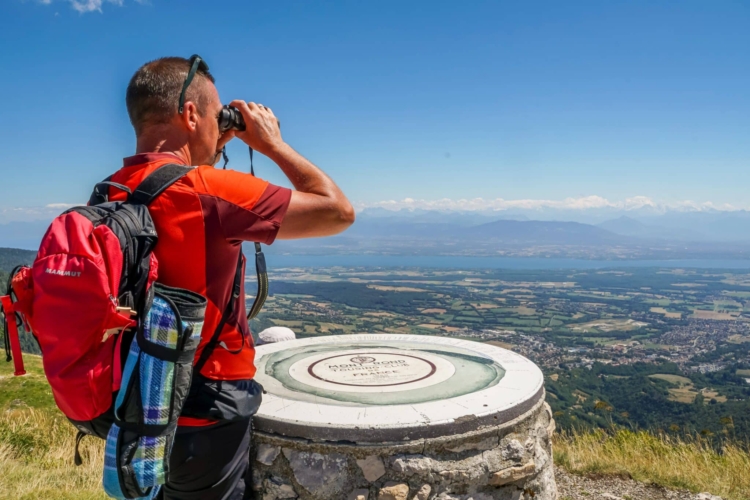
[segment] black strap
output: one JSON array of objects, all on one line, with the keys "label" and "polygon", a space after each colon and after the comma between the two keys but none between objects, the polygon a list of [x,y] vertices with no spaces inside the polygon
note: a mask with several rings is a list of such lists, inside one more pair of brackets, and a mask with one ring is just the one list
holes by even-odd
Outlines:
[{"label": "black strap", "polygon": [[148,424],[127,422],[123,421],[116,417],[115,416],[114,423],[124,430],[132,431],[140,436],[149,437],[161,437],[168,428],[170,424]]},{"label": "black strap", "polygon": [[122,184],[110,181],[111,176],[101,182],[96,184],[89,201],[89,205],[93,206],[108,202],[109,196],[108,192],[110,186],[125,192],[129,195],[131,195],[131,189]]},{"label": "black strap", "polygon": [[255,242],[255,248],[256,252],[255,257],[255,262],[258,288],[254,302],[248,313],[247,318],[248,321],[256,317],[262,308],[268,296],[268,278],[265,258],[259,243]]},{"label": "black strap", "polygon": [[[255,176],[254,171],[253,160],[253,156],[254,150],[250,147],[248,147],[249,151],[250,163],[250,171],[251,175]],[[224,163],[223,164],[222,169],[225,170],[229,161],[226,151],[226,146],[224,146],[221,151]]]},{"label": "black strap", "polygon": [[[10,346],[9,330],[8,323],[8,313],[3,310],[2,305],[0,305],[0,312],[2,316],[3,338],[6,357],[6,362],[11,362],[13,359]],[[15,316],[11,320],[15,320]]]},{"label": "black strap", "polygon": [[250,172],[252,176],[255,176],[254,172],[253,159],[253,150],[250,146],[249,148],[250,166]]},{"label": "black strap", "polygon": [[95,185],[89,200],[88,205],[93,206],[108,202],[108,191],[106,190],[103,191],[99,189],[100,185],[109,183],[114,175],[110,175],[101,182]]},{"label": "black strap", "polygon": [[[232,293],[222,315],[221,319],[208,343],[204,348],[199,359],[194,367],[194,373],[199,373],[218,344],[220,335],[226,323],[234,311],[235,305],[241,294],[243,279],[243,255],[242,248],[240,245],[238,262],[232,287]],[[243,334],[242,341],[244,342],[238,351],[229,351],[236,354],[244,347],[245,339]]]},{"label": "black strap", "polygon": [[89,206],[95,206],[109,201],[108,192],[110,186],[128,193],[128,201],[132,203],[142,204],[148,206],[157,197],[171,185],[189,172],[192,168],[181,165],[173,164],[167,164],[157,169],[144,179],[137,187],[135,191],[131,193],[131,189],[122,184],[111,181],[113,175],[109,176],[95,186],[88,203]]},{"label": "black strap", "polygon": [[74,458],[74,462],[77,467],[83,464],[82,459],[79,451],[79,447],[81,440],[88,434],[85,432],[79,431],[76,436],[75,445]]},{"label": "black strap", "polygon": [[224,163],[222,169],[226,171],[226,167],[229,161],[229,159],[226,153],[226,146],[224,146],[221,151],[221,155],[222,153]]},{"label": "black strap", "polygon": [[193,169],[193,168],[182,165],[172,164],[168,164],[159,168],[146,177],[138,186],[128,199],[129,202],[148,206],[156,198],[169,187]]},{"label": "black strap", "polygon": [[[169,348],[159,344],[154,343],[146,339],[143,333],[143,329],[139,328],[136,336],[138,345],[142,352],[158,359],[169,362],[183,364],[193,363],[195,353],[195,349],[182,351],[183,350]],[[186,338],[190,336],[190,332],[183,332]]]},{"label": "black strap", "polygon": [[[268,279],[266,261],[259,242],[255,242],[255,262],[257,281],[257,288],[256,297],[253,304],[248,313],[247,320],[249,321],[255,318],[261,310],[268,296]],[[249,146],[250,166],[251,175],[255,176],[253,164],[253,149]]]},{"label": "black strap", "polygon": [[[15,321],[18,328],[20,329],[24,327],[24,323],[19,313],[15,312],[10,313],[3,310],[2,306],[0,304],[0,315],[2,316],[3,338],[6,357],[6,362],[11,362],[13,359],[10,344],[8,321],[9,320],[8,315],[11,315],[10,321]],[[12,270],[8,277],[6,287],[5,295],[9,296],[14,303],[16,298],[12,286],[12,281],[15,276],[24,266],[22,265],[18,265],[12,269]],[[0,295],[4,295],[1,292]]]}]

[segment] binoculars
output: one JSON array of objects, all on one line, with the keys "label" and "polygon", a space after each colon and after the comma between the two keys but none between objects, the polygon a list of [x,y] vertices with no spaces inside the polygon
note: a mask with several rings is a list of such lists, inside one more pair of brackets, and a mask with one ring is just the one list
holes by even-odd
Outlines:
[{"label": "binoculars", "polygon": [[231,129],[234,129],[240,131],[244,131],[246,127],[243,117],[239,110],[229,105],[225,105],[221,110],[218,117],[219,131],[223,133]]}]

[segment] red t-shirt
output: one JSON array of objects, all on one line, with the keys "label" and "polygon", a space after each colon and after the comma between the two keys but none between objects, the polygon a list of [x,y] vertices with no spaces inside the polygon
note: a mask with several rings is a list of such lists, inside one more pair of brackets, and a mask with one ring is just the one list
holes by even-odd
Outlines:
[{"label": "red t-shirt", "polygon": [[[248,174],[206,166],[198,166],[163,192],[149,207],[159,238],[154,252],[158,260],[158,281],[168,286],[184,288],[205,296],[208,300],[201,341],[196,356],[197,360],[216,329],[231,296],[238,256],[243,241],[250,241],[271,244],[275,239],[289,204],[291,193],[289,189],[276,186]],[[233,313],[222,329],[220,340],[226,347],[217,346],[201,370],[201,375],[214,380],[237,380],[250,379],[255,375],[254,356],[255,352],[246,319],[244,286]],[[144,178],[158,168],[169,163],[183,164],[178,157],[167,153],[138,154],[124,160],[124,167],[112,176],[111,181],[126,185],[133,191]],[[124,200],[126,195],[115,188],[110,188],[110,201]],[[243,345],[244,335],[244,346],[238,354],[231,354]]]}]

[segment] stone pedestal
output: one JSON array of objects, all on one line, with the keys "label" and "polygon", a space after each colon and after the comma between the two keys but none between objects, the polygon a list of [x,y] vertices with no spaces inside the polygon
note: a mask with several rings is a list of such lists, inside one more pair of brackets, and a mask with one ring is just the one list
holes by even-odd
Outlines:
[{"label": "stone pedestal", "polygon": [[555,425],[544,399],[542,372],[529,360],[508,350],[474,342],[427,336],[373,335],[352,335],[288,341],[257,348],[257,380],[265,387],[264,401],[256,418],[252,456],[254,490],[258,499],[347,500],[467,500],[514,499],[555,500],[557,496],[553,473],[550,438]]}]

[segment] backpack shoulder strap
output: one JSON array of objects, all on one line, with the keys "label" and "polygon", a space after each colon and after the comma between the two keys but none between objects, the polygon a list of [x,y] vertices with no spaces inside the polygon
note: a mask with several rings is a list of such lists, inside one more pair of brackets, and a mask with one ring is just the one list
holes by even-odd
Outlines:
[{"label": "backpack shoulder strap", "polygon": [[[110,186],[125,192],[129,195],[131,194],[131,190],[125,185],[107,180],[105,180],[95,185],[95,186],[89,201],[89,206],[94,206],[100,204],[109,202],[109,196],[108,194]],[[111,179],[110,175],[107,179]]]},{"label": "backpack shoulder strap", "polygon": [[159,168],[147,176],[138,186],[128,199],[129,203],[140,204],[147,206],[152,202],[169,187],[193,169],[193,167],[189,167],[182,165],[172,164],[168,164]]},{"label": "backpack shoulder strap", "polygon": [[131,195],[131,191],[128,187],[110,180],[112,176],[111,176],[101,182],[96,184],[88,203],[88,206],[94,206],[109,202],[109,187],[111,186],[127,193],[127,195]]}]

